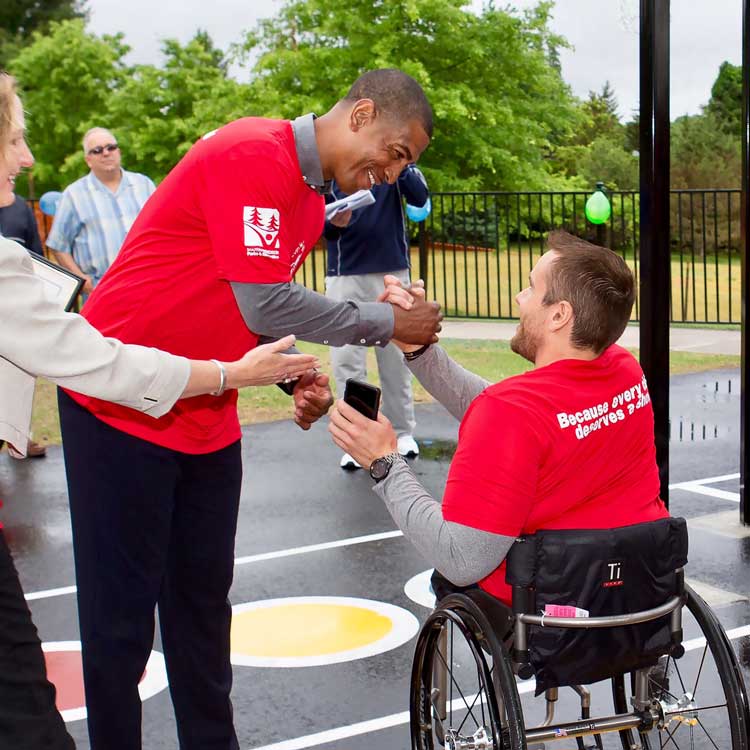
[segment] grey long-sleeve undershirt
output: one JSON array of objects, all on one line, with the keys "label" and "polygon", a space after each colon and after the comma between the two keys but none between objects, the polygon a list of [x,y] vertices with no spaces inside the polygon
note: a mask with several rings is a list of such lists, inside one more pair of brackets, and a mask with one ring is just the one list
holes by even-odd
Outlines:
[{"label": "grey long-sleeve undershirt", "polygon": [[347,344],[357,344],[367,346],[385,346],[392,336],[394,324],[393,310],[390,304],[359,302],[348,300],[341,302],[335,301],[295,283],[257,284],[230,282],[241,314],[248,328],[256,334],[272,339],[277,339],[292,333],[301,340],[335,346]]},{"label": "grey long-sleeve undershirt", "polygon": [[[374,492],[380,496],[397,525],[426,559],[449,580],[460,587],[475,583],[494,571],[504,559],[516,538],[480,530],[461,524],[444,520],[440,503],[430,496],[404,461],[397,461],[386,478],[374,486]],[[423,386],[457,419],[462,419],[471,401],[489,385],[488,381],[466,370],[455,362],[439,346],[431,346],[424,354],[407,364]]]}]

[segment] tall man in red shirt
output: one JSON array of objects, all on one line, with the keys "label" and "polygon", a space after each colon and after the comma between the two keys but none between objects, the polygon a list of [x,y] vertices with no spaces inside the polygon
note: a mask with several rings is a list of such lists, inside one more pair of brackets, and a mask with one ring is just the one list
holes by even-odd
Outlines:
[{"label": "tall man in red shirt", "polygon": [[615,343],[626,327],[635,297],[633,276],[623,260],[615,253],[561,232],[552,232],[549,239],[549,248],[530,273],[529,286],[517,295],[521,319],[510,348],[533,363],[535,369],[493,385],[460,367],[438,346],[413,347],[401,344],[410,368],[427,390],[462,422],[442,504],[431,497],[396,450],[396,435],[382,414],[376,425],[339,400],[332,414],[329,429],[336,443],[369,470],[376,482],[374,491],[382,498],[398,526],[442,576],[432,580],[439,597],[453,586],[476,585],[510,604],[510,587],[506,584],[504,558],[517,536],[543,529],[612,528],[659,519],[669,515],[659,497],[659,479],[655,455],[653,411],[645,378],[636,358]]},{"label": "tall man in red shirt", "polygon": [[[325,190],[333,179],[348,192],[395,180],[407,164],[418,159],[432,135],[432,114],[424,93],[415,81],[398,70],[379,70],[364,74],[331,110],[316,120],[312,114],[290,121],[244,118],[205,135],[172,170],[139,214],[114,264],[92,294],[82,314],[105,334],[193,358],[219,356],[226,362],[254,347],[260,338],[296,333],[300,339],[322,343],[385,346],[393,336],[419,345],[438,339],[440,307],[419,297],[408,310],[386,303],[334,302],[292,283],[293,277],[323,230]],[[73,393],[60,393],[60,408],[71,509],[88,721],[92,750],[133,750],[141,746],[141,708],[137,688],[153,642],[154,608],[158,603],[161,632],[181,750],[235,750],[238,746],[232,721],[229,643],[231,612],[227,597],[233,574],[234,543],[241,483],[240,428],[236,407],[237,391],[224,389],[223,364],[216,360],[219,386],[215,394],[181,401],[161,420],[144,419],[136,412]],[[305,430],[332,404],[327,375],[310,373],[293,386],[296,422]]]}]

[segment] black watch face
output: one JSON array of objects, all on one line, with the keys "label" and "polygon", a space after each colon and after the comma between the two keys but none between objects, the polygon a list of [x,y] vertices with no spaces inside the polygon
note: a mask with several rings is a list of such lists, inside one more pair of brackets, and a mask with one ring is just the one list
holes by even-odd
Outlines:
[{"label": "black watch face", "polygon": [[390,463],[384,458],[378,458],[373,463],[370,469],[370,473],[372,478],[377,481],[381,480],[387,476],[390,468]]}]

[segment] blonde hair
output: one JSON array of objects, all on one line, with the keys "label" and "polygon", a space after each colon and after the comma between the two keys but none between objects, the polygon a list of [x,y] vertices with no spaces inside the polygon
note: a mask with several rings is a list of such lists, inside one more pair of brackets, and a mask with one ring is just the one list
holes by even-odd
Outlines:
[{"label": "blonde hair", "polygon": [[14,104],[17,93],[17,87],[15,78],[7,73],[0,71],[0,157],[4,154],[10,138],[10,133],[14,123],[13,117],[14,113]]}]

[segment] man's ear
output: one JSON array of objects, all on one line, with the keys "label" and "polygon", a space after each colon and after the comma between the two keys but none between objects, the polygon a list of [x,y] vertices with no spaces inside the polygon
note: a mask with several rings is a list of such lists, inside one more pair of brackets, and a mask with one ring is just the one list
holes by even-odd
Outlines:
[{"label": "man's ear", "polygon": [[550,330],[553,332],[559,331],[573,321],[574,316],[571,304],[567,300],[562,300],[552,305],[552,314],[549,319]]},{"label": "man's ear", "polygon": [[354,105],[350,114],[350,129],[355,132],[370,124],[374,121],[376,114],[376,108],[374,102],[370,99],[360,99]]}]

